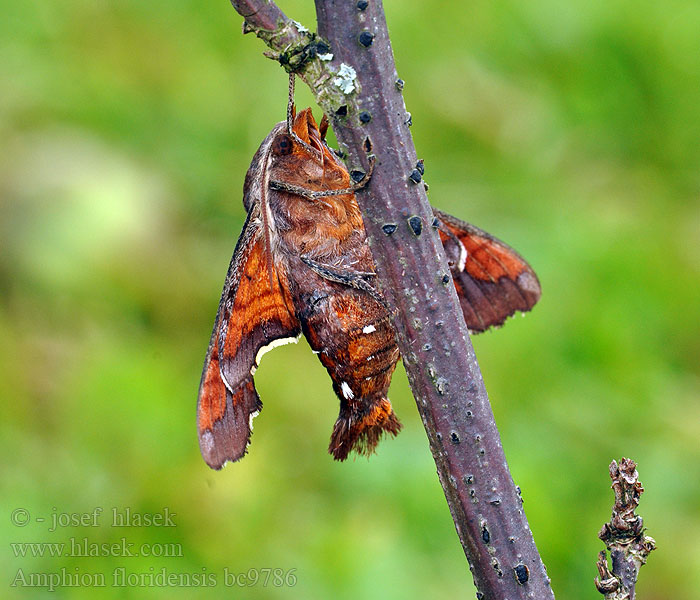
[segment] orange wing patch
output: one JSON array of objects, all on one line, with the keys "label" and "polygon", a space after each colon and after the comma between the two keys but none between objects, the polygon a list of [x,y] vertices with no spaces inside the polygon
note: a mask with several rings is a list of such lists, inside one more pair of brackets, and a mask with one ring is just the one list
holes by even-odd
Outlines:
[{"label": "orange wing patch", "polygon": [[297,336],[299,331],[299,324],[291,309],[293,305],[287,282],[268,259],[262,236],[252,247],[240,278],[234,301],[229,311],[229,318],[226,328],[221,337],[223,343],[222,352],[224,367],[222,372],[230,385],[234,385],[239,374],[234,367],[239,352],[251,352],[256,362],[251,366],[254,370],[259,364],[257,353],[269,343],[282,337]]},{"label": "orange wing patch", "polygon": [[268,256],[264,237],[258,220],[251,220],[250,213],[229,268],[201,380],[198,403],[198,428],[201,453],[209,466],[218,470],[227,461],[236,461],[245,454],[249,442],[253,419],[262,408],[253,380],[253,375],[266,349],[297,339],[301,331],[299,323],[291,309],[292,304],[285,275],[277,270]]},{"label": "orange wing patch", "polygon": [[204,431],[213,429],[214,425],[217,421],[221,420],[224,415],[226,408],[227,389],[221,377],[218,354],[218,350],[214,344],[208,363],[205,367],[202,380],[200,385],[198,415],[198,427],[200,434]]}]

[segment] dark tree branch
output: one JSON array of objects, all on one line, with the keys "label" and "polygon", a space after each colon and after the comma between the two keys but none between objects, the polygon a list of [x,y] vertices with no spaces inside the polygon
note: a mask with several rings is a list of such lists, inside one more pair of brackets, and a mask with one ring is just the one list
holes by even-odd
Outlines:
[{"label": "dark tree branch", "polygon": [[287,70],[296,72],[309,84],[319,104],[330,118],[351,171],[368,171],[368,153],[376,155],[375,169],[368,186],[357,194],[377,269],[377,278],[390,306],[396,307],[395,322],[398,343],[456,529],[472,570],[478,598],[553,600],[553,593],[522,508],[522,500],[509,471],[484,384],[455,291],[424,188],[415,173],[417,157],[409,130],[410,120],[401,94],[402,82],[398,81],[381,1],[316,0],[320,39],[293,24],[270,1],[233,2],[234,7],[246,17],[245,31],[253,31],[267,42]]},{"label": "dark tree branch", "polygon": [[640,568],[645,563],[649,553],[655,549],[655,539],[644,535],[643,519],[635,513],[644,489],[639,479],[634,460],[622,458],[619,465],[613,460],[609,468],[615,499],[610,522],[604,524],[599,534],[600,539],[604,541],[612,559],[612,572],[609,568],[605,551],[600,551],[597,563],[599,574],[595,581],[598,591],[603,594],[606,600],[635,600],[635,586]]}]

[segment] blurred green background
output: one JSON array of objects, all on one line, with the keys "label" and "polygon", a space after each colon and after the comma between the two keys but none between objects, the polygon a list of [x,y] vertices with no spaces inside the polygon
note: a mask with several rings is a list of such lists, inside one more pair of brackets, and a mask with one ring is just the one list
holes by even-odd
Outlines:
[{"label": "blurred green background", "polygon": [[[264,404],[248,457],[218,473],[209,470],[199,456],[195,427],[196,389],[225,272],[245,215],[241,202],[242,180],[256,147],[285,111],[287,78],[274,62],[262,57],[263,42],[240,34],[241,19],[226,1],[1,0],[0,31],[0,279],[1,513],[3,597],[103,597],[398,598],[473,597],[473,584],[439,484],[426,438],[401,368],[395,376],[390,395],[405,428],[397,439],[383,441],[376,456],[337,464],[325,451],[338,408],[328,376],[304,342],[267,355],[255,379]],[[523,253],[539,273],[544,295],[534,311],[474,340],[514,478],[523,490],[527,514],[558,599],[600,598],[593,586],[599,529],[611,511],[607,463],[624,455],[637,459],[645,490],[640,511],[659,546],[640,575],[638,598],[690,600],[700,587],[700,75],[700,4],[692,0],[626,1],[413,3],[388,0],[385,6],[418,154],[425,159],[432,203],[501,237]],[[134,544],[180,544],[182,557],[18,557],[14,542],[115,542],[123,538]],[[128,573],[214,573],[216,587],[111,587],[111,574],[121,567]],[[17,574],[57,572],[106,573],[106,588],[9,588]],[[224,586],[223,569],[236,573],[265,568],[295,569],[295,587],[255,586],[234,590]],[[111,528],[111,507],[141,512],[174,511],[176,527]],[[53,514],[89,512],[103,506],[101,526],[48,529]],[[287,14],[314,28],[313,4],[296,0],[281,3]],[[29,511],[30,523],[14,526],[10,514],[19,507]],[[299,89],[298,104],[312,102],[307,90]]]}]

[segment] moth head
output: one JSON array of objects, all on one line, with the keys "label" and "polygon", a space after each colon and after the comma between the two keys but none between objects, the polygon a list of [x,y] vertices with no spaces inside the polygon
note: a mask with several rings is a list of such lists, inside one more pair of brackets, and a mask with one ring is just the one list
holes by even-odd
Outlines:
[{"label": "moth head", "polygon": [[323,136],[312,114],[311,109],[307,108],[294,116],[292,123],[292,132],[287,131],[281,122],[274,132],[270,146],[270,151],[275,165],[291,168],[299,162],[310,162],[322,166],[326,161],[324,155],[330,151],[324,141]]},{"label": "moth head", "polygon": [[292,134],[284,130],[278,132],[272,142],[271,149],[275,166],[280,167],[285,167],[291,170],[301,170],[306,175],[296,183],[302,185],[313,184],[314,180],[332,182],[345,179],[346,170],[334,151],[329,148],[325,141],[325,137],[328,129],[328,121],[324,114],[319,126],[314,118],[311,108],[307,108],[294,115],[292,126]]}]

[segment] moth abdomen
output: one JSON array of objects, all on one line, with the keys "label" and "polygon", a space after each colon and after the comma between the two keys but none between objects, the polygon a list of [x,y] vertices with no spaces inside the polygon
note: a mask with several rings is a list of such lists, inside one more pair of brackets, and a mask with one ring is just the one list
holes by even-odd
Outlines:
[{"label": "moth abdomen", "polygon": [[402,427],[387,397],[388,390],[394,370],[400,355],[394,339],[394,330],[386,317],[376,320],[373,324],[355,328],[347,333],[344,343],[326,351],[319,356],[332,378],[334,389],[340,400],[340,411],[332,433],[329,451],[336,460],[345,460],[351,451],[366,455],[372,453],[384,433],[396,435]]},{"label": "moth abdomen", "polygon": [[340,414],[334,426],[329,447],[329,451],[336,460],[342,461],[346,459],[351,451],[368,456],[373,453],[382,436],[387,433],[395,437],[400,431],[402,426],[395,414],[388,398],[384,397],[364,398],[358,402],[342,404]]}]

